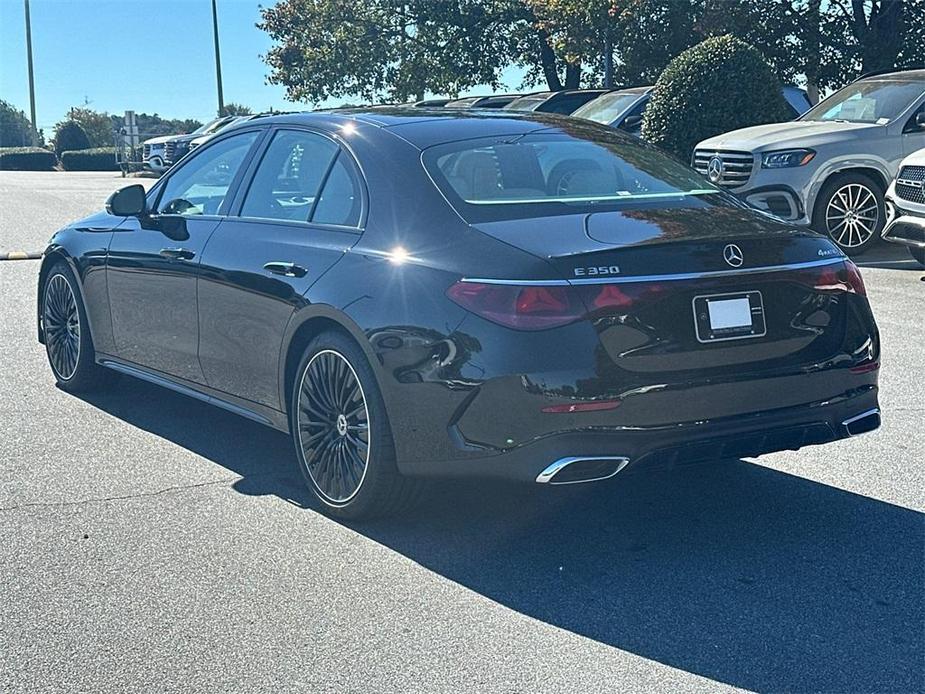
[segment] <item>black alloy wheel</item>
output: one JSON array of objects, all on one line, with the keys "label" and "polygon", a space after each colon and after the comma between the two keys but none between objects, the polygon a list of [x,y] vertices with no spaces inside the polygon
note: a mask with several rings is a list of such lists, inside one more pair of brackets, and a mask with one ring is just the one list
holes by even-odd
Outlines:
[{"label": "black alloy wheel", "polygon": [[422,485],[420,481],[404,477],[398,472],[394,444],[386,409],[373,372],[362,349],[346,334],[332,331],[321,334],[308,345],[296,373],[291,399],[290,424],[300,467],[308,485],[330,515],[353,520],[393,514],[405,510],[418,498]]},{"label": "black alloy wheel", "polygon": [[50,269],[43,286],[41,311],[43,336],[47,355],[54,377],[61,388],[70,392],[88,391],[105,387],[117,378],[118,374],[97,364],[85,308],[78,290],[77,280],[64,261],[59,261]]},{"label": "black alloy wheel", "polygon": [[76,373],[80,356],[80,338],[81,328],[76,296],[70,282],[63,273],[55,273],[48,280],[45,288],[43,322],[48,357],[55,376],[60,381],[70,381]]},{"label": "black alloy wheel", "polygon": [[369,415],[362,386],[353,368],[343,355],[333,349],[325,349],[314,354],[303,372],[299,390],[298,435],[307,471],[318,492],[330,503],[344,504],[354,497],[362,484],[369,463],[370,445]]}]

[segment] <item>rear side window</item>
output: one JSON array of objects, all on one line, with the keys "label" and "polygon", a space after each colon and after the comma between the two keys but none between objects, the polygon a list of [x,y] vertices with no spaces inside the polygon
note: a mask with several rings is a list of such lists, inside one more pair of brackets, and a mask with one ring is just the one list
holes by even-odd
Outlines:
[{"label": "rear side window", "polygon": [[571,114],[581,106],[589,101],[592,97],[581,94],[574,94],[552,99],[541,109],[546,112],[567,115]]},{"label": "rear side window", "polygon": [[246,195],[241,211],[241,216],[274,220],[308,222],[322,186],[339,152],[338,146],[330,140],[317,134],[301,131],[280,131],[274,136],[259,165]]},{"label": "rear side window", "polygon": [[359,226],[361,207],[361,198],[358,181],[347,159],[347,155],[341,152],[336,159],[317,202],[311,221],[315,223],[355,227]]}]

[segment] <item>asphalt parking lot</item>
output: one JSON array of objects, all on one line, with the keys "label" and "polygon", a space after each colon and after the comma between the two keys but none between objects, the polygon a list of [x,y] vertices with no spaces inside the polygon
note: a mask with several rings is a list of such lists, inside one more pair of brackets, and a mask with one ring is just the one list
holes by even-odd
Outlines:
[{"label": "asphalt parking lot", "polygon": [[[0,350],[4,374],[0,389],[0,691],[489,692],[793,691],[911,692],[925,689],[925,285],[902,248],[883,248],[864,262],[864,276],[884,342],[880,393],[885,425],[874,434],[796,452],[671,471],[629,474],[601,484],[549,490],[456,483],[436,485],[421,508],[404,518],[350,527],[321,516],[302,485],[287,436],[152,385],[124,378],[108,393],[76,397],[56,389],[33,325],[38,261],[0,261]],[[56,228],[97,208],[123,181],[117,174],[0,173],[0,252],[40,250]]]}]

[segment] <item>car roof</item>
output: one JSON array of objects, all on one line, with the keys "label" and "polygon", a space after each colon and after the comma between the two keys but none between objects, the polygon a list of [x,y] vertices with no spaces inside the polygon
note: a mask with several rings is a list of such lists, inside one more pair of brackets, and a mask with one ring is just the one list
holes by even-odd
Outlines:
[{"label": "car roof", "polygon": [[606,92],[606,94],[617,93],[640,94],[644,94],[649,92],[654,89],[654,85],[646,85],[644,86],[639,86],[617,89]]},{"label": "car roof", "polygon": [[312,125],[326,129],[340,128],[351,122],[389,131],[421,150],[442,143],[474,138],[523,134],[533,131],[553,127],[566,121],[566,117],[549,114],[526,112],[517,112],[495,109],[454,109],[390,106],[260,115],[235,128],[260,123],[282,125]]},{"label": "car roof", "polygon": [[897,70],[885,72],[878,72],[862,75],[858,80],[885,81],[901,81],[918,80],[925,81],[925,69],[911,69],[909,70]]}]

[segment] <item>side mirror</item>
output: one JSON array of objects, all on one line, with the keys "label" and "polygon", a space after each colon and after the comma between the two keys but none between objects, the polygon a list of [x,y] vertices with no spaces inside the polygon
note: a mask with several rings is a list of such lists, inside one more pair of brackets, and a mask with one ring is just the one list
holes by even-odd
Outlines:
[{"label": "side mirror", "polygon": [[915,118],[915,124],[921,129],[925,129],[925,110],[923,110],[918,112]]},{"label": "side mirror", "polygon": [[146,211],[146,193],[144,187],[139,184],[135,184],[116,191],[107,199],[105,207],[107,212],[112,215],[125,217],[130,216],[141,217]]},{"label": "side mirror", "polygon": [[634,130],[640,126],[642,122],[642,116],[636,115],[626,117],[623,122],[620,126],[620,129],[629,130]]}]

